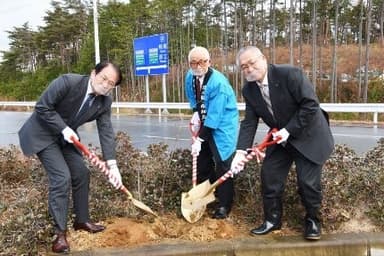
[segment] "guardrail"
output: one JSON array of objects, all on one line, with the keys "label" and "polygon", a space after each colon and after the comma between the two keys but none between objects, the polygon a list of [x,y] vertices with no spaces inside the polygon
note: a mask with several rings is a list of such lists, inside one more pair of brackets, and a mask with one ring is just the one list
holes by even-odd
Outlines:
[{"label": "guardrail", "polygon": [[[373,113],[373,125],[377,127],[378,121],[378,113],[384,113],[384,103],[321,103],[321,107],[328,112],[362,113]],[[158,115],[167,114],[169,109],[190,109],[189,103],[174,103],[152,102],[148,103],[144,102],[113,102],[112,108],[115,108],[118,114],[121,108],[142,109],[146,109],[146,113],[152,113],[151,109],[158,109]],[[29,101],[0,101],[0,106],[5,107],[10,106],[31,108],[35,106],[35,102]],[[238,103],[239,110],[245,110],[245,103]]]}]

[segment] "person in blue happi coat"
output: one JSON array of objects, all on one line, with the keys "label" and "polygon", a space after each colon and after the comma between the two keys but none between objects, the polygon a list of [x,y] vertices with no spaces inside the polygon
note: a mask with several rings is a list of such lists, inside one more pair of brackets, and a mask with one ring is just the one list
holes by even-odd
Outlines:
[{"label": "person in blue happi coat", "polygon": [[[230,169],[232,158],[236,148],[238,124],[239,124],[239,116],[236,99],[233,89],[227,78],[223,74],[211,67],[211,61],[209,51],[203,47],[195,47],[189,52],[188,59],[190,68],[187,73],[185,79],[185,89],[190,105],[193,110],[193,114],[191,122],[195,134],[191,148],[192,154],[197,154],[197,184],[208,179],[212,183]],[[227,217],[231,210],[234,193],[234,186],[233,179],[229,179],[217,188],[217,195],[219,203],[217,208],[214,212],[212,217],[218,219],[223,219]]]}]

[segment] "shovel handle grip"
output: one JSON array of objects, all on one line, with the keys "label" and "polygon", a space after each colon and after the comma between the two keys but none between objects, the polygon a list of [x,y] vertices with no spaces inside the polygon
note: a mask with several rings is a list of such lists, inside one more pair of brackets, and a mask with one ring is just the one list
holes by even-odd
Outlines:
[{"label": "shovel handle grip", "polygon": [[[199,134],[199,132],[201,130],[201,126],[200,128],[199,131],[194,131],[193,132],[193,128],[192,128],[194,124],[190,122],[189,125],[189,129],[192,135],[192,137],[197,137]],[[201,125],[201,123],[199,124]]]},{"label": "shovel handle grip", "polygon": [[[246,159],[242,162],[245,163],[253,159],[253,158],[256,154],[254,149],[255,147],[260,151],[264,150],[265,148],[278,142],[280,137],[278,137],[274,140],[272,140],[273,135],[272,134],[278,131],[276,128],[273,128],[266,136],[260,144],[256,146],[251,149],[251,152],[246,155]],[[211,192],[218,186],[227,180],[228,178],[233,176],[233,174],[232,170],[229,170],[223,175],[218,179],[215,182],[211,187],[209,191],[210,192]]]},{"label": "shovel handle grip", "polygon": [[[95,153],[90,152],[86,146],[85,146],[72,136],[71,138],[75,146],[86,155],[90,162],[101,170],[105,175],[109,177],[111,175],[105,161],[100,160]],[[139,201],[134,199],[130,191],[123,185],[118,189],[128,196],[128,199],[132,201],[134,205],[143,210],[156,216],[158,215],[147,206]]]},{"label": "shovel handle grip", "polygon": [[73,135],[71,138],[71,141],[72,139],[74,145],[81,151],[82,151],[82,153],[88,157],[92,154],[91,153],[86,146],[79,142],[81,141],[77,140]]},{"label": "shovel handle grip", "polygon": [[269,146],[277,143],[278,140],[279,142],[280,137],[279,137],[274,140],[272,139],[273,137],[273,133],[277,132],[278,130],[276,128],[272,128],[274,129],[270,130],[263,140],[260,144],[256,146],[258,150],[262,151],[263,150],[267,147]]},{"label": "shovel handle grip", "polygon": [[195,187],[197,183],[197,159],[198,155],[196,154],[192,154],[192,183],[193,187]]},{"label": "shovel handle grip", "polygon": [[[197,184],[197,160],[198,154],[192,154],[192,184],[194,188]],[[189,129],[192,135],[192,142],[194,138],[198,137],[199,131],[194,131],[192,127],[193,127],[194,124],[190,122],[189,125]],[[201,125],[201,123],[199,120],[199,125]]]},{"label": "shovel handle grip", "polygon": [[[101,160],[95,153],[93,153],[84,145],[78,140],[72,136],[71,138],[73,142],[74,145],[88,158],[91,163],[95,166],[104,174],[108,177],[111,175],[108,167],[107,166],[106,162]],[[131,194],[123,184],[120,189],[123,193],[127,194],[129,198],[133,198]]]}]

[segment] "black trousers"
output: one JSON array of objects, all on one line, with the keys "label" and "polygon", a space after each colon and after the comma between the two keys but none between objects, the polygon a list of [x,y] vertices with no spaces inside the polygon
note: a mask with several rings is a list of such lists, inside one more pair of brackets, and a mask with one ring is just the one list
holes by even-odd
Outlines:
[{"label": "black trousers", "polygon": [[55,223],[57,231],[63,231],[67,229],[67,219],[68,213],[70,193],[72,189],[73,207],[76,218],[75,221],[83,223],[89,221],[89,206],[88,202],[89,198],[89,186],[90,176],[88,168],[84,165],[84,160],[80,152],[71,144],[64,144],[60,143],[53,143],[37,154],[47,173],[49,182],[49,187],[48,202],[49,212]]},{"label": "black trousers", "polygon": [[[223,160],[221,158],[212,137],[211,137],[209,141],[202,143],[201,150],[197,159],[197,182],[199,183],[203,182],[208,179],[211,183],[213,183],[230,169],[231,165],[232,156],[227,159]],[[217,194],[216,194],[219,200],[219,207],[223,206],[231,209],[233,201],[234,193],[234,186],[233,179],[229,177],[226,181],[216,188]]]},{"label": "black trousers", "polygon": [[285,147],[281,145],[276,145],[268,155],[268,151],[263,163],[261,172],[262,192],[264,203],[264,209],[268,209],[269,202],[273,202],[278,205],[281,203],[281,199],[285,189],[286,180],[291,166],[294,161],[296,167],[298,191],[301,197],[301,200],[308,214],[316,214],[321,205],[322,197],[321,179],[322,171],[322,165],[316,164],[306,158],[298,151],[294,147],[288,143]]}]

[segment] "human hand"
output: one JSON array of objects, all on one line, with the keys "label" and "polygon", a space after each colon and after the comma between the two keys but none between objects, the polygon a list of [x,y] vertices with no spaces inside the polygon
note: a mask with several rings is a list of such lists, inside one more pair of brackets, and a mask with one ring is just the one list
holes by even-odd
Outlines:
[{"label": "human hand", "polygon": [[191,154],[194,155],[199,155],[199,153],[201,150],[201,144],[204,140],[198,137],[193,137],[193,142],[191,148]]},{"label": "human hand", "polygon": [[115,189],[120,189],[122,186],[122,180],[120,172],[117,166],[116,160],[112,159],[114,160],[109,160],[107,161],[107,165],[109,170],[108,179]]},{"label": "human hand", "polygon": [[280,144],[287,141],[290,134],[289,133],[285,128],[280,129],[279,131],[272,133],[273,139],[274,140],[280,139],[277,142],[277,144]]},{"label": "human hand", "polygon": [[201,123],[199,115],[197,111],[196,110],[193,114],[191,119],[190,122],[191,131],[192,133],[197,135],[200,129],[201,125]]},{"label": "human hand", "polygon": [[265,156],[265,153],[260,150],[256,147],[255,146],[252,150],[251,154],[256,157],[257,163],[259,163],[264,160]]},{"label": "human hand", "polygon": [[78,136],[77,135],[71,128],[67,126],[67,127],[64,128],[61,133],[63,134],[64,140],[70,143],[73,143],[72,136],[75,140],[79,140]]},{"label": "human hand", "polygon": [[231,169],[233,174],[237,174],[244,169],[244,166],[246,159],[247,152],[243,150],[237,150],[235,156],[232,161],[231,165]]}]

